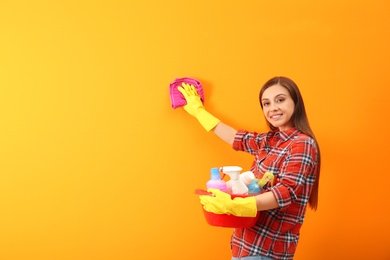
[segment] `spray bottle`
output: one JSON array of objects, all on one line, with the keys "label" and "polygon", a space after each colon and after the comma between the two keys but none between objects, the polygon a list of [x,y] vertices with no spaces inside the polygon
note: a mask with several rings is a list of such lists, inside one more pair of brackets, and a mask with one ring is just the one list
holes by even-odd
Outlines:
[{"label": "spray bottle", "polygon": [[221,171],[226,174],[229,175],[230,179],[227,183],[227,187],[231,187],[231,193],[234,194],[247,194],[248,190],[248,188],[245,184],[240,178],[240,172],[243,168],[236,166],[223,166],[222,168],[221,166]]}]

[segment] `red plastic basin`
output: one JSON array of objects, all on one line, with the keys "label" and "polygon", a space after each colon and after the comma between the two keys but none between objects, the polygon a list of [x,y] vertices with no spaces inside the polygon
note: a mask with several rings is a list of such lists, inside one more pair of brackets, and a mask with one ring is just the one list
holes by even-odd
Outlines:
[{"label": "red plastic basin", "polygon": [[[240,217],[232,215],[224,214],[217,214],[205,211],[202,204],[202,211],[203,209],[204,216],[208,224],[213,226],[231,228],[249,228],[255,225],[257,221],[259,215],[259,211],[258,214],[254,217]],[[243,197],[254,196],[252,195],[246,195],[230,194],[232,199],[233,199],[237,197]],[[203,195],[206,195],[207,191],[203,191]],[[199,191],[195,193],[199,194]]]}]

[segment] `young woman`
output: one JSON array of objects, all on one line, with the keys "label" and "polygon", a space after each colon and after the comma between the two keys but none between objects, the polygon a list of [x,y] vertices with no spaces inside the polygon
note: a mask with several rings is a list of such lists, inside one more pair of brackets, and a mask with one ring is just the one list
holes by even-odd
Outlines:
[{"label": "young woman", "polygon": [[179,90],[187,100],[187,105],[183,107],[188,113],[195,117],[207,131],[212,131],[220,138],[238,151],[243,151],[251,154],[255,157],[251,169],[257,178],[261,178],[266,171],[274,173],[274,183],[264,189],[261,194],[252,197],[231,199],[227,194],[215,189],[209,189],[215,196],[200,196],[201,202],[207,211],[219,214],[232,214],[238,216],[255,216],[260,210],[258,222],[252,228],[235,228],[231,240],[232,260],[243,259],[249,260],[272,259],[293,259],[298,242],[300,229],[303,222],[307,205],[316,211],[317,207],[320,170],[320,151],[315,137],[309,125],[302,97],[297,86],[291,79],[284,77],[275,77],[266,82],[260,91],[259,102],[271,131],[264,133],[251,132],[244,130],[237,130],[227,125],[206,111],[194,87],[183,83]]}]

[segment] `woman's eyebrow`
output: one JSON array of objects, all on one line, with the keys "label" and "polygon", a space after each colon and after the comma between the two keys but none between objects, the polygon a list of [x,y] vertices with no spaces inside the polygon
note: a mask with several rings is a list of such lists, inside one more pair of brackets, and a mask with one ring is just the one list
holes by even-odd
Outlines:
[{"label": "woman's eyebrow", "polygon": [[[277,95],[274,97],[276,98],[280,96],[288,96],[285,94],[281,93]],[[262,98],[262,101],[267,100],[269,100],[269,98]]]}]

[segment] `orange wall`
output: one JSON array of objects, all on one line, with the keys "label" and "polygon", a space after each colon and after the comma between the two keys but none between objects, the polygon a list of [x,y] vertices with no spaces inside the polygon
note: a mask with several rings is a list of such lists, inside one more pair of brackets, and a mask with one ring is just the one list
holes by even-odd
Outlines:
[{"label": "orange wall", "polygon": [[301,88],[310,120],[322,148],[323,163],[319,209],[316,213],[308,212],[296,256],[296,260],[315,259],[389,259],[388,236],[390,229],[388,218],[389,203],[388,150],[389,87],[388,80],[390,53],[389,49],[390,5],[389,0],[365,1],[178,1],[0,1],[0,260],[89,259],[169,259],[180,257],[187,259],[230,259],[229,242],[231,230],[208,226],[203,218],[198,198],[193,193],[194,188],[204,188],[211,166],[238,165],[248,170],[252,159],[246,154],[235,152],[211,133],[206,133],[196,121],[181,109],[172,110],[168,94],[168,85],[176,77],[189,76],[197,78],[204,83],[207,109],[234,127],[260,131],[266,130],[257,99],[259,89],[266,80],[275,75],[285,75],[295,80]]}]

